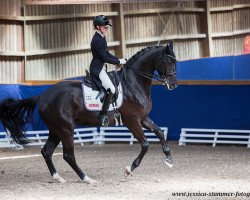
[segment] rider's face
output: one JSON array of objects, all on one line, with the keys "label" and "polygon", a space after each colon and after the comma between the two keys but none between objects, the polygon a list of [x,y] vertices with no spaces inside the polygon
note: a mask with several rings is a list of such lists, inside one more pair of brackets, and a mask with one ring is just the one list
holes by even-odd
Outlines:
[{"label": "rider's face", "polygon": [[108,26],[99,26],[100,31],[104,34],[106,34],[108,30]]}]

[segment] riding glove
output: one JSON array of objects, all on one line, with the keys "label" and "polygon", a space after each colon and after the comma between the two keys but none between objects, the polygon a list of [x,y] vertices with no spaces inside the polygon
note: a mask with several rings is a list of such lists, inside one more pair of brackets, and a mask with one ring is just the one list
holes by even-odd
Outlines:
[{"label": "riding glove", "polygon": [[119,59],[120,63],[120,65],[122,65],[126,64],[127,60],[126,62],[126,59],[122,58],[123,59]]}]

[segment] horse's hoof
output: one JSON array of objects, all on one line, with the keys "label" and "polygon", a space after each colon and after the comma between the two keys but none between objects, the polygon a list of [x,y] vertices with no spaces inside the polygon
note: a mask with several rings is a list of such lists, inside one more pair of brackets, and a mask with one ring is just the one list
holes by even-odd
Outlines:
[{"label": "horse's hoof", "polygon": [[125,177],[128,177],[131,173],[131,167],[130,166],[126,166],[124,174]]},{"label": "horse's hoof", "polygon": [[168,157],[165,159],[165,163],[168,167],[173,168],[173,161],[171,157]]},{"label": "horse's hoof", "polygon": [[62,178],[60,177],[58,173],[56,173],[53,175],[53,179],[57,180],[59,183],[65,183],[66,181]]},{"label": "horse's hoof", "polygon": [[96,180],[89,178],[86,174],[83,180],[84,183],[91,184],[95,184],[98,182]]}]

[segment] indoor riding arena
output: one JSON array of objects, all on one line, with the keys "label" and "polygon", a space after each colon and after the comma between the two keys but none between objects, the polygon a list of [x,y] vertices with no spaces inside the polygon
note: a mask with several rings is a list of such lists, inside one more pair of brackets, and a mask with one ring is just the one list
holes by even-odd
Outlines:
[{"label": "indoor riding arena", "polygon": [[0,200],[125,200],[226,199],[250,200],[250,0],[244,0],[59,0],[0,0]]}]

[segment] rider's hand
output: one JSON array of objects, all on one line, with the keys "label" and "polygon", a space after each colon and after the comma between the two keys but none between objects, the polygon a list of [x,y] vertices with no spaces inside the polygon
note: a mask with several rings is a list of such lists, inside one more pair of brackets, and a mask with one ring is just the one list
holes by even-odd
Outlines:
[{"label": "rider's hand", "polygon": [[120,65],[122,65],[126,64],[127,60],[126,62],[126,59],[122,58],[123,59],[119,59],[120,63]]}]

